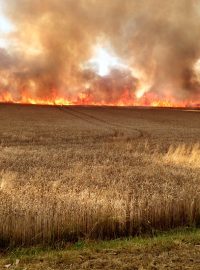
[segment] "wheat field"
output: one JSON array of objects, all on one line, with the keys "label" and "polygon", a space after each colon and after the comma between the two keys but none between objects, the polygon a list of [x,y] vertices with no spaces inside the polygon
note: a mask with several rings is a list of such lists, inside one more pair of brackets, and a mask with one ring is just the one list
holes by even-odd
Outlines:
[{"label": "wheat field", "polygon": [[179,227],[200,226],[200,110],[138,108],[104,107],[75,107],[8,105],[0,104],[0,246],[18,245],[49,244],[65,241],[76,241],[80,239],[106,239],[138,235],[144,233],[152,234],[159,230],[166,230]]}]

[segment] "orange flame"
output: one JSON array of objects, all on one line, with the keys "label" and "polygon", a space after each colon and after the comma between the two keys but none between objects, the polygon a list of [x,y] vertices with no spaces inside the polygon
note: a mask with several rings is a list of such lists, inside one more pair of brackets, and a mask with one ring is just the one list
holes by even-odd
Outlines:
[{"label": "orange flame", "polygon": [[160,99],[158,96],[147,93],[142,97],[138,99],[134,94],[132,94],[128,91],[124,91],[122,95],[118,99],[113,102],[105,101],[107,100],[96,101],[91,94],[85,93],[83,92],[78,94],[76,98],[65,98],[61,96],[54,94],[49,97],[44,98],[40,98],[36,97],[37,98],[29,97],[24,91],[19,99],[15,99],[9,91],[3,91],[0,95],[0,103],[12,103],[23,104],[46,105],[81,105],[112,106],[141,106],[164,107],[193,107],[200,108],[200,100],[196,102],[192,101],[193,100],[176,101],[170,96],[163,99]]}]

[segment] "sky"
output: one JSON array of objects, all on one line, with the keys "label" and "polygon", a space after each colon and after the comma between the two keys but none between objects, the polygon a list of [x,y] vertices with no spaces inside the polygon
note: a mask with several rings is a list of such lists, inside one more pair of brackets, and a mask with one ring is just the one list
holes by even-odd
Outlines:
[{"label": "sky", "polygon": [[13,30],[14,32],[14,26],[11,22],[5,15],[3,11],[3,7],[2,0],[0,0],[0,47],[7,48],[9,43],[7,39],[6,40],[6,35],[12,32]]},{"label": "sky", "polygon": [[8,33],[14,30],[14,26],[13,25],[5,15],[3,11],[3,4],[2,0],[0,0],[0,32],[3,33]]},{"label": "sky", "polygon": [[1,13],[0,16],[0,31],[3,33],[8,33],[12,31],[14,27],[13,26],[9,20]]}]

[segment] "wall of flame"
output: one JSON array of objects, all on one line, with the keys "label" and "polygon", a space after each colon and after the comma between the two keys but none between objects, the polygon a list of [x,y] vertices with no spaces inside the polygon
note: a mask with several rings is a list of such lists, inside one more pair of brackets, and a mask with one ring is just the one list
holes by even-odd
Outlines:
[{"label": "wall of flame", "polygon": [[[200,0],[170,0],[166,1],[154,0],[111,0],[107,1],[97,0],[42,0],[6,0],[2,7],[5,15],[13,25],[12,31],[4,33],[0,31],[0,39],[5,41],[6,46],[0,46],[0,102],[55,104],[61,104],[128,105],[177,106],[200,106],[200,70],[199,66],[200,52],[200,28]],[[100,76],[92,69],[83,69],[82,65],[91,58],[93,49],[96,44],[105,47],[112,47],[113,51],[126,63],[129,69],[119,69],[114,66],[106,76]]]}]

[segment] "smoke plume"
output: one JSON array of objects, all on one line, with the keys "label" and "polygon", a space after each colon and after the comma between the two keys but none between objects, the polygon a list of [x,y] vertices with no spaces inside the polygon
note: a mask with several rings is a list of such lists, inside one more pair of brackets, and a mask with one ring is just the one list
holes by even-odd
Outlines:
[{"label": "smoke plume", "polygon": [[[8,45],[0,49],[0,97],[7,95],[15,101],[38,100],[50,100],[60,99],[72,101],[72,103],[117,104],[121,102],[125,104],[134,104],[149,97],[155,97],[162,100],[167,99],[179,102],[184,101],[200,103],[200,65],[198,61],[200,57],[200,28],[200,0],[170,0],[166,1],[154,0],[111,0],[107,1],[97,0],[42,0],[6,0],[3,6],[4,13],[14,25],[14,30],[3,36]],[[97,45],[110,49],[127,65],[124,69],[113,67],[106,76],[99,76],[94,69],[85,69],[84,65],[92,56],[93,48]]]}]

